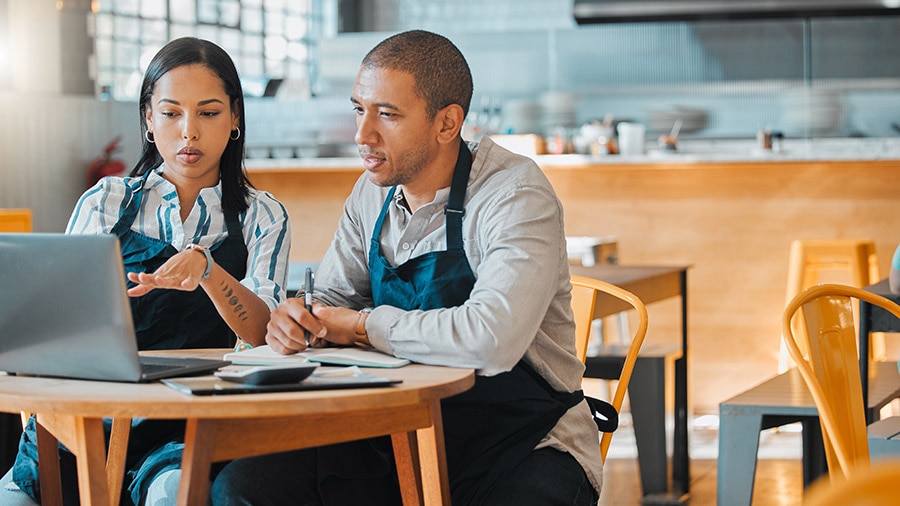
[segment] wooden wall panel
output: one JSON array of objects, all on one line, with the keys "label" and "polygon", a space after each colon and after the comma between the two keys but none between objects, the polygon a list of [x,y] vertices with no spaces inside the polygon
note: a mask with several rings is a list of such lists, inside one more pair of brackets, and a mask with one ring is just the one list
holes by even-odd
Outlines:
[{"label": "wooden wall panel", "polygon": [[326,251],[332,239],[343,209],[343,205],[363,169],[347,170],[272,170],[254,169],[248,171],[250,180],[257,189],[268,191],[286,207],[290,218],[292,237],[290,262],[317,262]]}]

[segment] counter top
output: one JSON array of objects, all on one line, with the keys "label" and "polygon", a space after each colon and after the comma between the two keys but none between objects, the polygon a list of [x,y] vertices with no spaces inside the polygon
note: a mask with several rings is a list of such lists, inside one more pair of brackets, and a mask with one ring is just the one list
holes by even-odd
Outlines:
[{"label": "counter top", "polygon": [[[542,166],[574,166],[616,164],[653,164],[798,162],[808,161],[887,160],[900,160],[900,138],[851,138],[785,139],[774,150],[762,150],[753,140],[686,140],[679,143],[678,150],[674,152],[660,150],[648,142],[647,154],[630,156],[612,155],[595,156],[574,154],[564,155],[541,155],[531,156]],[[361,160],[356,157],[334,158],[248,159],[246,163],[248,170],[294,170],[298,169],[321,170],[363,170]]]}]

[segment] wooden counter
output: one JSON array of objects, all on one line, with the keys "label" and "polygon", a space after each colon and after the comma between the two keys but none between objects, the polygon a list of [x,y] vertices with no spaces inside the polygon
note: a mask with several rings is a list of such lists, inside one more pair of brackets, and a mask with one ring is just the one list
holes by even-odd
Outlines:
[{"label": "wooden counter", "polygon": [[[692,265],[689,276],[689,321],[692,352],[689,365],[691,403],[695,412],[716,413],[718,403],[776,373],[779,346],[781,310],[784,306],[789,245],[792,239],[810,237],[863,237],[875,239],[883,277],[887,275],[891,255],[900,240],[900,160],[842,161],[762,161],[758,162],[586,164],[557,163],[550,157],[540,162],[564,205],[567,235],[616,235],[621,264]],[[270,191],[286,205],[291,216],[293,234],[292,261],[316,261],[324,253],[332,237],[344,201],[363,169],[349,161],[346,167],[252,168],[249,175],[256,187]],[[678,342],[680,322],[671,317],[678,311],[664,306],[672,301],[653,306],[648,342]],[[834,282],[848,281],[836,275]]]}]

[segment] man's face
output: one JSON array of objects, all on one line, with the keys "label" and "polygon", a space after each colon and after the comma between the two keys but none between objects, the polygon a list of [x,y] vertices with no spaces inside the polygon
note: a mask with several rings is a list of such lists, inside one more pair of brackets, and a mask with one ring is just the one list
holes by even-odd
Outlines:
[{"label": "man's face", "polygon": [[435,118],[429,119],[426,112],[426,101],[415,94],[415,83],[412,75],[402,71],[379,68],[362,68],[357,76],[351,98],[356,114],[357,131],[355,140],[371,181],[380,186],[406,185],[414,181],[433,160],[438,147],[437,136],[441,126]]}]

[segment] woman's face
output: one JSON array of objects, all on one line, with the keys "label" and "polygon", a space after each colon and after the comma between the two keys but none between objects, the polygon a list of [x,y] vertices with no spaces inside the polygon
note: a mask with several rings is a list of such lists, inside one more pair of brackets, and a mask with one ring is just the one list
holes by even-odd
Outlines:
[{"label": "woman's face", "polygon": [[202,187],[214,186],[218,183],[220,161],[232,131],[238,127],[239,121],[232,109],[222,81],[211,69],[200,65],[184,65],[170,70],[156,81],[150,103],[146,111],[147,130],[153,134],[155,145],[166,165],[164,177],[177,185],[184,184]]}]

